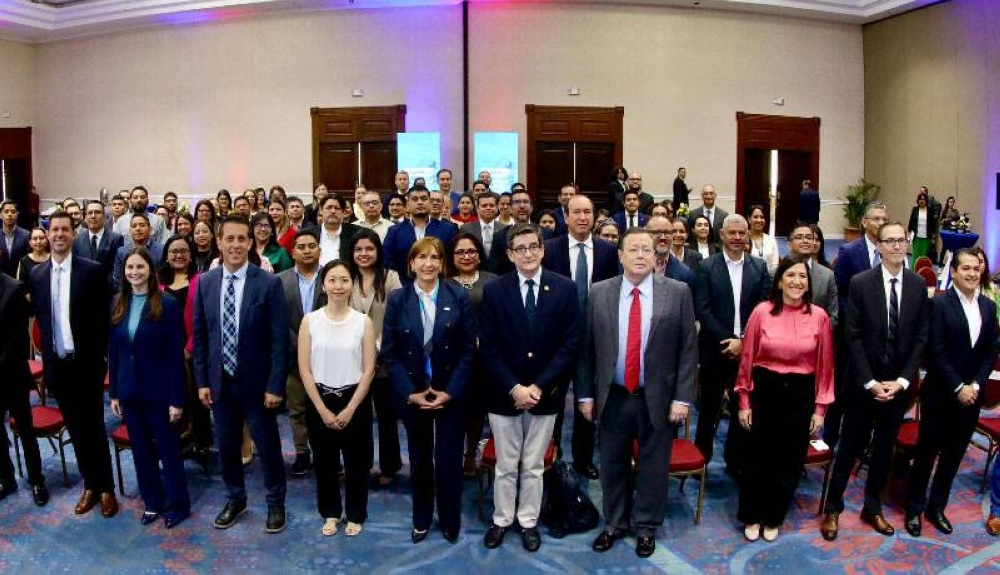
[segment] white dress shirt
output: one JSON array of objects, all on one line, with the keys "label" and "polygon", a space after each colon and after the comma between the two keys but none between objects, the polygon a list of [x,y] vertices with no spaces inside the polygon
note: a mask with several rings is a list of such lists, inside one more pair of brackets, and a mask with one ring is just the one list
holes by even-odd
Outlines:
[{"label": "white dress shirt", "polygon": [[374,223],[369,222],[365,219],[361,219],[355,222],[359,226],[373,230],[379,235],[380,240],[384,242],[386,236],[389,228],[392,224],[388,219],[380,218]]},{"label": "white dress shirt", "polygon": [[321,232],[320,246],[321,250],[319,261],[320,267],[333,260],[339,258],[342,232],[343,228],[339,226],[335,233],[331,233],[324,227]]},{"label": "white dress shirt", "polygon": [[[978,302],[978,290],[972,294],[971,298],[967,298],[960,290],[953,286],[960,303],[968,324],[970,341],[970,348],[975,346],[980,336],[982,325],[982,317],[980,308]],[[979,384],[973,381],[972,384],[973,389],[978,392],[980,388]],[[958,393],[964,382],[953,390]]]},{"label": "white dress shirt", "polygon": [[575,240],[572,236],[569,236],[569,258],[571,277],[576,282],[577,272],[577,263],[580,244],[584,246],[584,250],[588,270],[587,285],[591,284],[594,270],[594,260],[593,237],[591,233],[584,241]]},{"label": "white dress shirt", "polygon": [[[902,269],[897,276],[891,275],[885,266],[881,266],[884,294],[886,305],[884,312],[888,324],[891,288],[890,279],[897,279],[896,288],[898,313],[900,318],[902,317],[902,294],[903,276]],[[897,381],[905,391],[911,383],[905,378],[899,377]],[[863,386],[867,390],[876,384],[877,380],[871,380]],[[868,241],[866,236],[866,242]]]},{"label": "white dress shirt", "polygon": [[[50,293],[52,299],[51,303],[53,315],[59,322],[62,338],[61,347],[67,353],[75,352],[75,345],[70,322],[71,277],[73,260],[72,253],[69,253],[61,264],[57,264],[53,258],[51,262]],[[54,348],[59,349],[58,344]]]},{"label": "white dress shirt", "polygon": [[522,300],[522,304],[526,304],[526,299],[528,291],[528,287],[526,283],[527,279],[533,279],[535,283],[533,287],[535,296],[536,310],[541,290],[541,285],[540,281],[542,269],[540,265],[534,276],[524,276],[519,270],[517,272]]},{"label": "white dress shirt", "polygon": [[738,260],[731,260],[727,254],[723,252],[730,278],[733,296],[734,310],[734,316],[733,333],[738,337],[742,337],[741,314],[741,302],[742,282],[745,258],[742,253]]}]

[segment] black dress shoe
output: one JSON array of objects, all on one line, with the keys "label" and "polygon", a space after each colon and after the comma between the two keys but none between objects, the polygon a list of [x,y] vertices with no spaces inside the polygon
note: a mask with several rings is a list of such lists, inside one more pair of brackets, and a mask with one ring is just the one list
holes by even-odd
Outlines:
[{"label": "black dress shoe", "polygon": [[279,533],[285,529],[286,523],[286,515],[284,505],[269,505],[265,531],[270,534]]},{"label": "black dress shoe", "polygon": [[18,487],[15,479],[10,481],[6,481],[0,482],[0,500],[5,498],[17,491]]},{"label": "black dress shoe", "polygon": [[500,546],[503,542],[506,531],[506,528],[495,524],[493,524],[488,530],[484,537],[484,546],[488,549],[494,549]]},{"label": "black dress shoe", "polygon": [[303,477],[307,475],[311,462],[311,457],[309,453],[298,453],[290,469],[290,475],[294,477]]},{"label": "black dress shoe", "polygon": [[141,525],[145,526],[150,524],[156,521],[160,516],[158,512],[144,511],[140,518]]},{"label": "black dress shoe", "polygon": [[536,527],[525,529],[523,529],[521,533],[523,548],[530,552],[535,552],[540,548],[541,542],[541,537]]},{"label": "black dress shoe", "polygon": [[420,531],[415,528],[411,530],[411,539],[414,544],[418,543],[426,539],[429,530]]},{"label": "black dress shoe", "polygon": [[893,527],[884,517],[881,513],[874,513],[863,510],[860,515],[860,519],[874,528],[879,533],[886,536],[892,536],[895,532]]},{"label": "black dress shoe", "polygon": [[595,480],[599,479],[599,471],[593,464],[589,464],[585,466],[574,466],[574,468],[578,474],[590,480]]},{"label": "black dress shoe", "polygon": [[607,531],[602,531],[594,541],[591,548],[596,552],[602,553],[610,550],[613,546],[615,541],[622,538],[625,534],[621,533],[614,533]]},{"label": "black dress shoe", "polygon": [[639,536],[637,539],[637,543],[635,551],[636,555],[641,558],[647,558],[651,556],[655,550],[655,537]]},{"label": "black dress shoe", "polygon": [[925,512],[925,516],[932,525],[941,532],[945,534],[953,534],[953,528],[950,522],[940,510],[935,512]]},{"label": "black dress shoe", "polygon": [[164,527],[167,529],[171,529],[177,526],[183,521],[190,516],[190,512],[185,512],[181,513],[173,513],[164,516]]},{"label": "black dress shoe", "polygon": [[442,529],[442,534],[445,540],[452,544],[457,543],[459,536],[458,532],[446,529]]},{"label": "black dress shoe", "polygon": [[35,505],[41,507],[46,505],[49,500],[49,493],[46,486],[44,484],[32,485],[32,494]]},{"label": "black dress shoe", "polygon": [[221,529],[227,529],[235,525],[239,518],[241,516],[247,512],[247,505],[245,501],[240,502],[234,501],[229,501],[214,520],[214,527]]},{"label": "black dress shoe", "polygon": [[922,522],[919,514],[912,514],[914,515],[907,514],[905,521],[905,528],[908,534],[914,537],[920,537],[922,530]]}]

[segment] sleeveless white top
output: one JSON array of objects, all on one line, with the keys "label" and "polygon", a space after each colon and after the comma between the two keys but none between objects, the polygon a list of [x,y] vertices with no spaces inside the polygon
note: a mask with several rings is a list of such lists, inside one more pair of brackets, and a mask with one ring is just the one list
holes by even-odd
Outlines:
[{"label": "sleeveless white top", "polygon": [[358,384],[363,370],[362,344],[365,326],[366,316],[351,308],[347,317],[339,321],[331,320],[322,308],[312,312],[307,315],[311,346],[310,369],[315,380],[319,386],[332,389],[337,389]]}]

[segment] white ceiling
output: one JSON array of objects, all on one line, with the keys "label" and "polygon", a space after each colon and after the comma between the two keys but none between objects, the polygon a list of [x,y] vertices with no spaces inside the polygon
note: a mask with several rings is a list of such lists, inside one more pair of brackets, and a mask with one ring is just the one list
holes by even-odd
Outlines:
[{"label": "white ceiling", "polygon": [[[459,0],[0,0],[0,38],[33,43],[41,43],[139,28],[189,24],[255,16],[269,13],[423,5],[459,5]],[[936,0],[611,0],[599,3],[653,5],[763,13],[821,20],[863,24],[941,1]],[[596,0],[548,0],[569,3],[594,3]],[[470,0],[471,3],[486,3],[492,0]],[[531,2],[540,0],[505,0],[519,2]]]}]

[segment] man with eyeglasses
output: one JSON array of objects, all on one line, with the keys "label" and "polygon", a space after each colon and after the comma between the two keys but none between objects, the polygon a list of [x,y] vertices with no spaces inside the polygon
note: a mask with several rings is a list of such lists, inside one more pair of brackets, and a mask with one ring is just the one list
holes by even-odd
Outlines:
[{"label": "man with eyeglasses", "polygon": [[844,509],[843,494],[857,458],[871,445],[861,520],[886,537],[894,534],[894,527],[883,517],[881,495],[886,485],[897,433],[910,402],[907,389],[919,379],[919,369],[928,335],[928,303],[926,285],[920,277],[904,267],[908,244],[906,228],[898,222],[890,221],[879,227],[876,234],[879,264],[851,279],[845,331],[850,363],[846,384],[840,396],[845,411],[841,444],[834,461],[821,534],[828,542],[837,538],[840,514]]},{"label": "man with eyeglasses", "polygon": [[416,185],[408,191],[407,204],[411,219],[393,225],[389,228],[383,245],[386,267],[396,271],[404,285],[409,285],[413,279],[409,272],[408,253],[413,244],[419,239],[429,236],[438,238],[446,246],[457,232],[457,227],[450,223],[430,218],[430,199],[431,193],[424,185]]},{"label": "man with eyeglasses", "polygon": [[677,258],[671,254],[671,245],[673,236],[675,232],[674,227],[670,219],[662,216],[654,216],[649,219],[645,228],[653,237],[655,250],[654,269],[655,273],[687,284],[693,293],[696,281],[694,273],[683,263]]},{"label": "man with eyeglasses", "polygon": [[[500,224],[496,219],[498,212],[499,195],[492,192],[484,192],[476,197],[477,211],[478,220],[461,225],[460,231],[469,233],[477,237],[483,244],[487,261],[492,253],[496,235],[509,226]],[[483,268],[489,271],[488,267]]]},{"label": "man with eyeglasses", "polygon": [[104,207],[99,201],[91,201],[86,204],[86,209],[84,223],[85,229],[78,232],[73,244],[73,252],[75,256],[86,258],[99,263],[106,277],[111,283],[115,260],[118,249],[124,245],[124,238],[114,230],[110,230],[106,225]]},{"label": "man with eyeglasses", "polygon": [[389,228],[392,224],[387,220],[381,217],[381,203],[378,193],[373,191],[366,191],[359,199],[360,211],[362,218],[357,221],[356,225],[373,230],[379,235],[380,240],[384,241]]},{"label": "man with eyeglasses", "polygon": [[331,193],[320,201],[318,217],[322,223],[322,228],[316,231],[320,239],[320,252],[319,266],[321,267],[328,262],[338,258],[348,262],[352,256],[349,250],[351,240],[360,228],[356,225],[344,222],[346,201],[337,194]]},{"label": "man with eyeglasses", "polygon": [[[530,223],[533,210],[532,198],[526,189],[520,188],[511,193],[511,203],[513,224],[507,228],[496,233],[494,240],[495,244],[485,265],[485,269],[499,275],[507,273],[513,270],[514,266],[508,255],[508,235],[515,224],[522,223]],[[553,236],[548,229],[540,228],[545,240],[549,239]]]},{"label": "man with eyeglasses", "polygon": [[405,208],[407,193],[410,186],[410,180],[408,172],[404,171],[398,171],[395,176],[393,190],[383,198],[382,216],[390,220],[391,223],[397,223],[401,215],[391,215],[390,202],[395,199],[400,199],[400,207]]},{"label": "man with eyeglasses", "polygon": [[837,285],[833,272],[824,266],[816,263],[813,254],[815,238],[809,223],[798,222],[788,235],[788,242],[790,255],[797,256],[806,262],[809,269],[812,300],[812,304],[822,307],[826,311],[832,326],[836,328],[838,320],[839,303]]},{"label": "man with eyeglasses", "polygon": [[508,254],[516,269],[485,285],[481,307],[480,349],[484,357],[491,359],[485,394],[496,454],[493,523],[483,539],[486,549],[500,547],[507,530],[517,521],[521,528],[522,544],[527,551],[536,552],[542,543],[537,526],[542,499],[544,462],[551,440],[557,412],[563,409],[567,388],[575,373],[580,332],[577,288],[573,281],[543,268],[542,263],[545,254],[544,239],[539,227],[530,223],[517,223],[510,227]]}]

